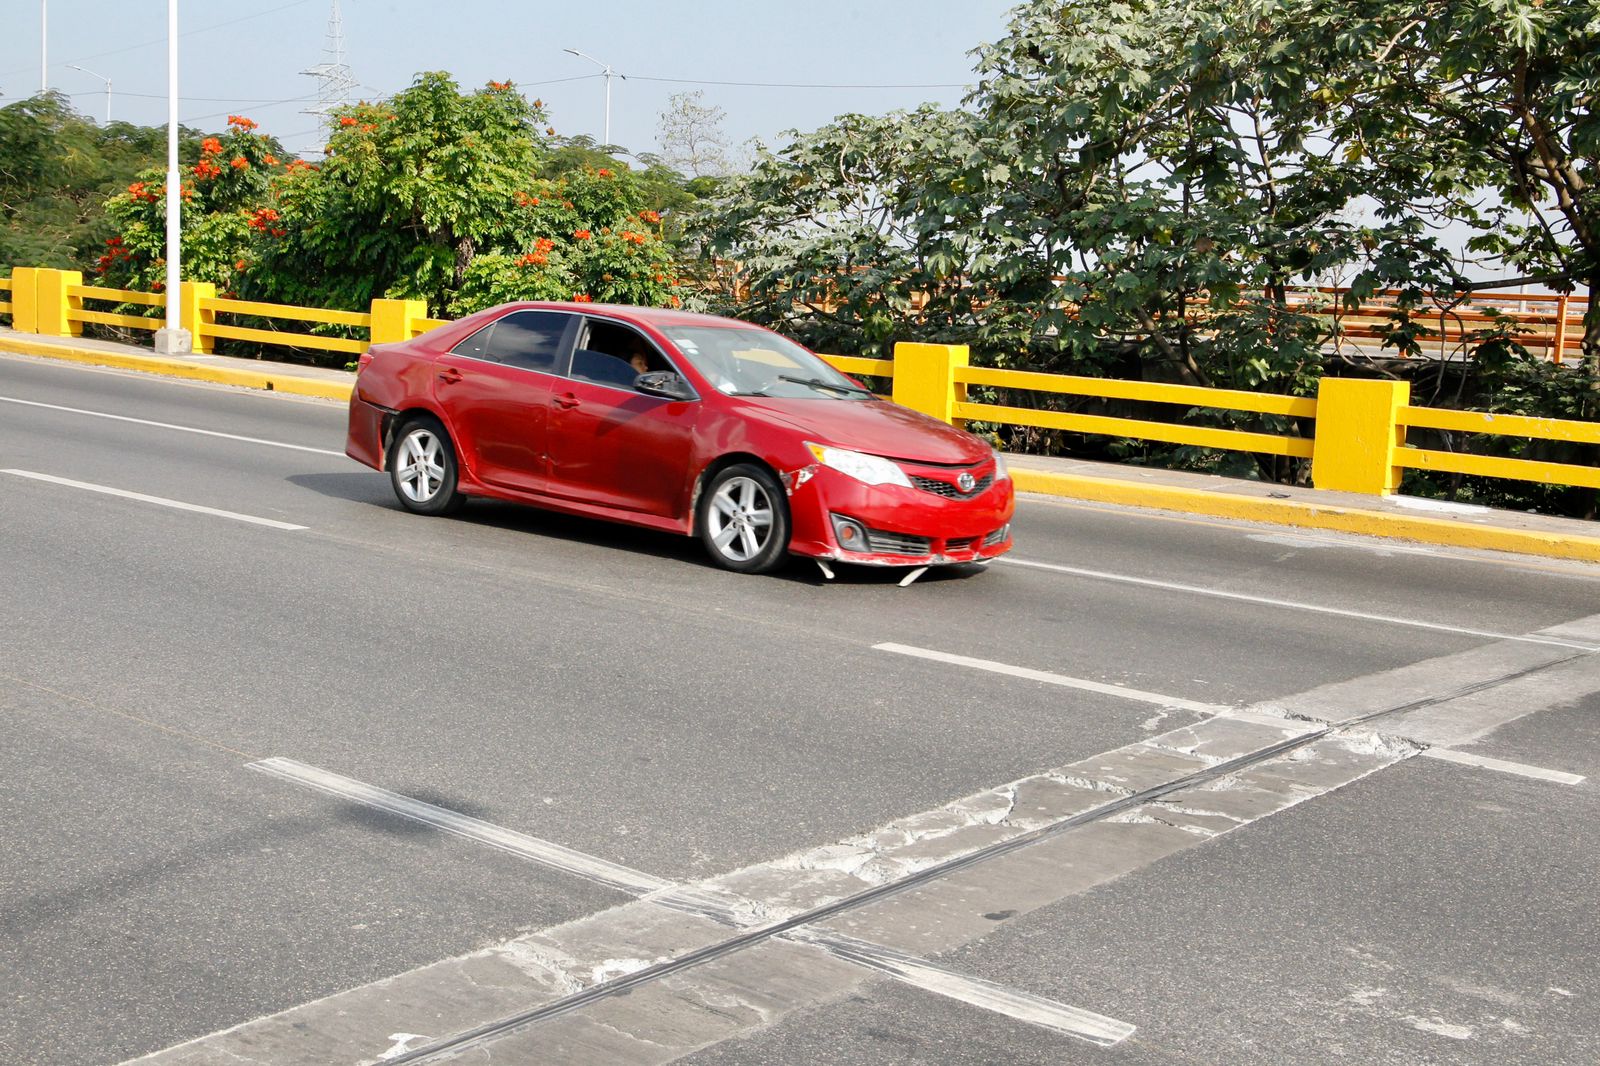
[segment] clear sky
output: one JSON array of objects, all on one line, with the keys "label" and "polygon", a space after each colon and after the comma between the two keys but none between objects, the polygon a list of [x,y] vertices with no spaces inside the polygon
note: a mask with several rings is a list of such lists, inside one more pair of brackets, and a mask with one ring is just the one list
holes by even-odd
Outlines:
[{"label": "clear sky", "polygon": [[[502,0],[341,0],[347,62],[360,86],[357,98],[377,98],[403,87],[421,70],[448,70],[465,87],[508,78],[545,103],[560,134],[602,134],[604,86],[597,67],[562,51],[575,47],[630,77],[612,82],[612,141],[634,151],[654,150],[659,115],[673,92],[702,90],[705,103],[726,109],[725,131],[735,144],[756,136],[773,144],[785,128],[814,129],[844,111],[879,113],[932,101],[954,106],[974,79],[970,49],[1002,36],[1011,0],[818,0],[806,3],[740,0],[550,2]],[[248,114],[293,151],[322,144],[317,119],[300,112],[314,103],[317,83],[298,72],[323,61],[331,0],[180,0],[181,123],[216,130],[230,113]],[[48,9],[48,81],[82,112],[103,120],[106,103],[104,78],[112,79],[112,118],[152,125],[165,123],[165,0],[43,0]],[[37,93],[41,79],[41,0],[0,0],[0,105]],[[800,88],[718,82],[940,87],[922,88]]]}]

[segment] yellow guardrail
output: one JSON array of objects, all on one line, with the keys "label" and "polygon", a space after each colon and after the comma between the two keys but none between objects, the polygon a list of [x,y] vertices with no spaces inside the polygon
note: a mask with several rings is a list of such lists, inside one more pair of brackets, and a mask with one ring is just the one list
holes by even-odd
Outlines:
[{"label": "yellow guardrail", "polygon": [[[1374,494],[1394,492],[1406,468],[1600,489],[1600,468],[1583,464],[1550,462],[1414,447],[1405,441],[1410,428],[1600,446],[1600,423],[1461,411],[1412,406],[1406,381],[1323,378],[1316,398],[970,366],[966,345],[896,343],[893,360],[827,354],[821,357],[843,372],[892,381],[892,400],[955,425],[970,420],[1310,459],[1312,481],[1319,488]],[[184,282],[178,295],[180,323],[192,334],[196,353],[210,352],[213,340],[224,338],[358,355],[372,344],[405,340],[451,321],[427,317],[424,303],[414,300],[373,300],[367,312],[334,310],[220,298],[211,284]],[[80,335],[86,322],[154,331],[162,320],[89,308],[85,302],[166,307],[167,295],[86,285],[79,272],[18,267],[0,285],[10,299],[0,305],[18,332],[60,337]],[[970,386],[1270,415],[1315,422],[1312,436],[1218,428],[1151,419],[1035,409],[969,401]],[[369,332],[366,340],[217,322],[218,315],[330,325]]]},{"label": "yellow guardrail", "polygon": [[[209,282],[184,282],[179,286],[178,303],[180,326],[191,334],[194,353],[209,354],[216,339],[234,339],[263,344],[354,354],[363,353],[371,343],[387,343],[408,339],[444,322],[427,318],[423,301],[382,299],[373,300],[368,311],[347,311],[221,298]],[[14,298],[2,309],[11,312],[16,331],[61,337],[81,335],[85,323],[151,331],[162,328],[165,320],[92,308],[87,303],[167,307],[168,294],[86,285],[80,272],[18,266],[4,283]],[[366,339],[264,328],[217,321],[219,315],[329,325],[368,331]]]},{"label": "yellow guardrail", "polygon": [[[1422,428],[1600,446],[1600,423],[1511,415],[1501,415],[1407,406],[1400,407],[1395,415],[1401,429]],[[1404,468],[1504,478],[1559,485],[1600,488],[1600,469],[1587,466],[1411,447],[1407,446],[1397,451],[1396,464]]]},{"label": "yellow guardrail", "polygon": [[[957,368],[953,380],[959,385],[983,385],[1063,395],[1121,399],[1232,411],[1315,418],[1315,399],[1180,385],[1079,377],[966,366]],[[1312,439],[1299,436],[1261,433],[1110,416],[1038,410],[957,400],[952,414],[959,418],[1093,434],[1112,435],[1204,447],[1306,458],[1312,457]]]}]

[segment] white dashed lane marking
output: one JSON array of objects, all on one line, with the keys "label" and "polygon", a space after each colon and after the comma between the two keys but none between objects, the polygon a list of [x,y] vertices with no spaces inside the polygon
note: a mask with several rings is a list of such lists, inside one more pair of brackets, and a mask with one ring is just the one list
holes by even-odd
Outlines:
[{"label": "white dashed lane marking", "polygon": [[1432,759],[1550,782],[1571,785],[1580,784],[1587,779],[1581,775],[1445,748],[1430,748],[1421,754]]},{"label": "white dashed lane marking", "polygon": [[0,396],[0,402],[111,420],[138,425],[218,438],[259,445],[343,458],[344,452],[179,425],[136,418],[128,416],[26,400],[19,398]]},{"label": "white dashed lane marking", "polygon": [[1234,708],[1224,705],[1207,703],[1018,666],[896,643],[878,643],[873,649],[1001,674],[1155,705],[1163,708],[1188,710],[1207,715],[1224,715],[1233,713]]},{"label": "white dashed lane marking", "polygon": [[1484,630],[1398,616],[1351,610],[1328,606],[1140,577],[1124,574],[1002,556],[999,561],[1007,564],[1061,573],[1090,579],[1203,596],[1250,604],[1302,611],[1352,619],[1495,640],[1558,646],[1591,652],[1600,651],[1600,645],[1535,634],[1516,634]]},{"label": "white dashed lane marking", "polygon": [[125,499],[167,507],[173,509],[208,515],[285,531],[305,530],[309,527],[184,502],[41,473],[16,469],[4,469],[0,472],[33,480]]},{"label": "white dashed lane marking", "polygon": [[275,757],[248,764],[247,768],[412,820],[633,895],[645,895],[674,887],[673,882],[543,840],[288,758]]}]

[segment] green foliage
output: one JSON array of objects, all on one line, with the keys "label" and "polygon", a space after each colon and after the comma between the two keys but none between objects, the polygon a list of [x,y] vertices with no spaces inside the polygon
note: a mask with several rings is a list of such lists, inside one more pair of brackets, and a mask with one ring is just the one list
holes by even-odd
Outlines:
[{"label": "green foliage", "polygon": [[117,123],[102,128],[72,110],[63,96],[49,93],[0,108],[0,264],[90,269],[116,232],[102,210],[105,199],[133,179],[140,170],[165,156],[165,131]]},{"label": "green foliage", "polygon": [[[220,292],[233,292],[246,268],[253,218],[250,208],[262,200],[276,175],[284,170],[277,141],[254,132],[255,122],[233,115],[225,132],[191,141],[180,197],[185,279],[216,283]],[[159,291],[166,283],[166,168],[148,167],[126,188],[105,202],[106,217],[118,233],[94,266],[104,285]]]},{"label": "green foliage", "polygon": [[[1591,0],[1438,0],[1420,5],[1392,0],[1203,0],[1179,5],[1152,0],[1028,0],[1013,11],[1004,39],[977,50],[979,85],[960,110],[924,109],[877,118],[849,114],[758,159],[751,173],[729,183],[693,227],[711,254],[740,262],[746,287],[730,286],[722,307],[789,330],[826,351],[883,355],[896,339],[969,343],[978,362],[1308,395],[1331,363],[1327,322],[1290,297],[1290,286],[1343,280],[1352,306],[1385,289],[1400,293],[1385,344],[1399,355],[1418,354],[1440,309],[1429,294],[1457,289],[1464,280],[1436,234],[1446,221],[1481,227],[1479,246],[1529,270],[1560,267],[1569,278],[1588,278],[1583,220],[1600,206],[1591,102],[1600,86],[1600,19]],[[1542,225],[1544,245],[1486,201],[1533,209],[1561,201],[1563,186],[1573,201]],[[1477,372],[1515,348],[1513,339],[1490,330],[1471,346]],[[1285,431],[1270,419],[1191,411],[1186,422]],[[1217,466],[1215,453],[1160,447],[1156,461]],[[1261,477],[1303,477],[1305,466],[1260,456]],[[1063,441],[1034,435],[1022,443],[1049,448]]]}]

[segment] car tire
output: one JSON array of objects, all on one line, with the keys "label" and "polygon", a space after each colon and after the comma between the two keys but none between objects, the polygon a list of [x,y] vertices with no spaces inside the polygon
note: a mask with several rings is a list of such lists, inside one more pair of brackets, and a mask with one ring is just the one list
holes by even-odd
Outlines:
[{"label": "car tire", "polygon": [[450,514],[460,509],[466,499],[458,492],[458,468],[454,448],[448,434],[438,420],[430,416],[415,416],[406,420],[395,433],[389,457],[391,484],[401,505],[414,513],[436,516]]},{"label": "car tire", "polygon": [[776,568],[787,556],[790,537],[790,519],[786,496],[776,477],[764,467],[742,462],[720,470],[708,481],[701,495],[697,523],[700,539],[715,562],[726,569],[742,573],[764,573]]}]

